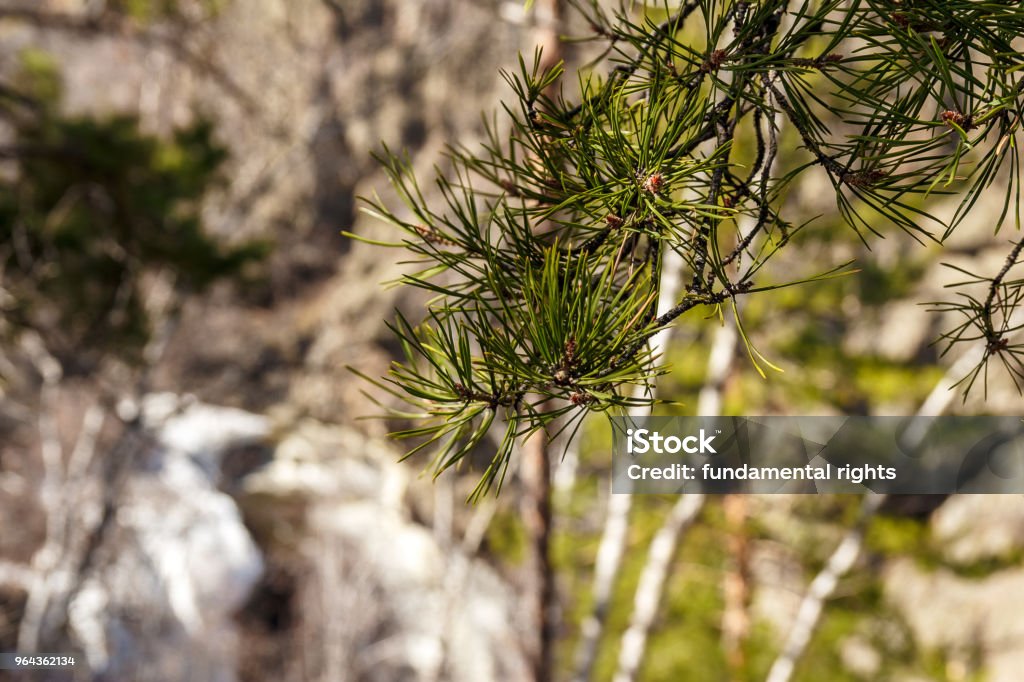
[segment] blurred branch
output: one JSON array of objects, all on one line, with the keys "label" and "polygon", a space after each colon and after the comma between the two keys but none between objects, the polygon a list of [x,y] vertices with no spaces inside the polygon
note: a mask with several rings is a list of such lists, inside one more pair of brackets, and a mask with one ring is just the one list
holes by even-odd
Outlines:
[{"label": "blurred branch", "polygon": [[580,446],[579,439],[565,435],[559,444],[562,450],[562,455],[555,468],[553,480],[553,490],[556,496],[562,498],[570,496],[577,479],[577,475],[579,464]]},{"label": "blurred branch", "polygon": [[631,682],[636,679],[645,652],[647,637],[660,605],[668,569],[682,535],[696,519],[704,504],[705,498],[703,494],[682,494],[651,543],[646,562],[637,587],[630,625],[623,637],[614,682]]},{"label": "blurred branch", "polygon": [[107,34],[117,35],[133,39],[141,44],[166,48],[179,60],[207,76],[241,104],[247,113],[254,115],[260,111],[259,102],[239,85],[224,69],[182,42],[183,37],[180,33],[164,33],[154,29],[141,29],[135,22],[111,12],[105,12],[91,16],[81,17],[69,13],[51,12],[25,8],[0,8],[0,21],[5,19],[25,22],[42,29],[62,31],[87,36]]},{"label": "blurred branch", "polygon": [[860,516],[855,526],[848,531],[821,571],[816,575],[801,603],[794,623],[781,654],[772,665],[766,682],[788,682],[792,677],[796,664],[803,655],[819,622],[826,601],[834,592],[840,579],[848,573],[859,556],[867,523],[886,497],[872,493],[865,496],[861,507]]},{"label": "blurred branch", "polygon": [[750,537],[746,524],[748,513],[748,499],[745,495],[733,494],[723,496],[722,503],[726,526],[726,542],[728,559],[723,579],[723,610],[721,622],[721,638],[726,661],[732,680],[742,679],[746,664],[744,646],[750,631],[751,618],[749,612],[751,590]]},{"label": "blurred branch", "polygon": [[551,467],[547,435],[543,429],[529,436],[523,446],[520,476],[523,487],[522,512],[530,549],[532,607],[536,633],[536,640],[533,653],[534,682],[544,682],[551,679],[554,659],[555,621],[557,614],[557,595],[554,568],[551,561],[551,535],[552,521],[551,498]]},{"label": "blurred branch", "polygon": [[454,476],[441,476],[436,482],[435,507],[443,507],[440,514],[435,511],[435,535],[447,561],[447,566],[443,580],[444,605],[442,618],[444,625],[440,634],[442,651],[435,668],[425,675],[427,681],[442,681],[447,671],[446,667],[454,653],[458,643],[455,639],[457,611],[456,605],[465,600],[464,590],[475,566],[474,561],[497,509],[497,500],[488,496],[475,506],[464,531],[461,541],[456,543],[452,533],[451,522],[454,509]]},{"label": "blurred branch", "polygon": [[721,325],[716,328],[710,352],[706,377],[698,397],[697,410],[696,414],[700,416],[721,416],[724,386],[733,365],[737,343],[739,338],[735,322],[730,318],[726,317]]},{"label": "blurred branch", "polygon": [[[622,639],[617,671],[614,678],[615,682],[631,682],[636,679],[645,653],[647,639],[663,595],[668,569],[681,538],[703,508],[705,497],[699,494],[682,494],[651,542],[647,559],[636,590],[630,625]],[[701,416],[716,416],[721,413],[722,390],[734,358],[738,334],[733,322],[726,320],[716,329],[710,356],[706,380],[698,399],[697,414]]]},{"label": "blurred branch", "polygon": [[[748,540],[743,527],[746,514],[746,498],[742,495],[726,495],[722,501],[727,523],[727,546],[731,560],[724,577],[723,592],[722,641],[727,660],[733,672],[733,679],[739,679],[739,672],[742,668],[742,647],[749,625],[749,618],[747,614],[749,558],[748,553]],[[716,328],[708,363],[707,375],[698,397],[697,414],[703,416],[716,416],[722,414],[723,394],[726,381],[733,366],[739,337],[735,321],[727,316],[720,327]]]},{"label": "blurred branch", "polygon": [[36,652],[43,621],[52,593],[59,589],[63,576],[56,569],[62,557],[62,535],[58,533],[65,528],[63,513],[65,509],[61,497],[63,479],[62,468],[63,453],[55,418],[56,401],[63,370],[58,361],[49,353],[40,337],[32,332],[23,337],[23,348],[42,379],[38,420],[39,445],[43,476],[40,486],[40,500],[45,516],[45,537],[42,545],[33,556],[31,563],[33,578],[29,587],[24,611],[19,627],[17,642],[19,652]]},{"label": "blurred branch", "polygon": [[0,560],[0,586],[20,588],[27,591],[33,582],[34,576],[33,572],[29,566],[5,560]]},{"label": "blurred branch", "polygon": [[611,494],[596,559],[592,589],[593,604],[582,625],[574,679],[578,682],[587,682],[591,677],[603,632],[614,585],[624,553],[629,525],[628,520],[632,499],[631,494]]},{"label": "blurred branch", "polygon": [[[887,499],[888,495],[871,493],[865,497],[857,524],[848,531],[820,573],[815,577],[801,603],[796,619],[781,653],[771,667],[766,682],[789,682],[800,659],[803,655],[818,624],[826,601],[834,593],[839,581],[853,566],[860,553],[867,524]],[[904,431],[902,438],[905,446],[912,450],[922,443],[932,422],[928,417],[939,416],[945,412],[955,397],[954,389],[959,383],[957,377],[980,361],[985,351],[982,345],[974,345],[955,363],[950,367],[932,390]]]},{"label": "blurred branch", "polygon": [[[578,682],[585,682],[591,678],[606,620],[613,589],[625,551],[632,500],[632,494],[610,494],[608,508],[596,559],[592,590],[593,604],[581,627],[574,679]],[[683,287],[683,275],[686,264],[682,257],[672,249],[664,254],[663,259],[658,307],[658,315],[662,314],[673,306],[676,298]],[[660,331],[649,340],[654,355],[662,355],[671,336],[671,327]],[[634,397],[641,398],[655,390],[653,386],[649,388],[637,385],[634,389]],[[647,416],[651,410],[648,406],[632,410],[633,416]]]}]

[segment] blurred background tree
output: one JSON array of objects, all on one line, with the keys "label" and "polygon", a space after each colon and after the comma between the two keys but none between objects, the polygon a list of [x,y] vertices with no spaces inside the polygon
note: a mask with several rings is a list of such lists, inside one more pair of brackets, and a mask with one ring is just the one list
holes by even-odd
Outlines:
[{"label": "blurred background tree", "polygon": [[3,86],[2,113],[13,129],[12,140],[2,150],[12,167],[0,187],[0,229],[6,333],[10,339],[28,328],[41,334],[48,348],[65,364],[84,372],[95,364],[102,353],[114,350],[122,360],[136,359],[151,332],[142,300],[143,281],[158,272],[171,276],[182,291],[200,291],[216,278],[238,274],[243,266],[266,252],[263,243],[226,247],[205,234],[200,217],[201,199],[216,183],[227,151],[215,142],[213,124],[203,119],[163,140],[143,133],[135,116],[113,116],[106,119],[61,115],[61,81],[55,65],[42,52],[28,51],[22,54],[22,69],[13,83]]}]

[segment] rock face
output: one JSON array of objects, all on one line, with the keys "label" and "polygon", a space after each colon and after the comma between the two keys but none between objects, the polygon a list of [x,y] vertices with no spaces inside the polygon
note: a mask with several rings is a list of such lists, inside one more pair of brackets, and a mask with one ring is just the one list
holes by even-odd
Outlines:
[{"label": "rock face", "polygon": [[255,529],[279,524],[281,510],[297,499],[304,503],[304,529],[289,540],[315,578],[301,585],[294,599],[303,614],[297,645],[306,667],[295,679],[424,680],[462,681],[526,679],[528,670],[524,655],[514,643],[522,640],[517,626],[517,600],[513,588],[462,544],[456,544],[418,522],[411,516],[410,499],[432,484],[410,476],[393,449],[348,427],[324,425],[307,419],[278,444],[272,463],[246,479],[240,498]]},{"label": "rock face", "polygon": [[72,598],[68,611],[70,634],[83,648],[90,670],[103,679],[207,680],[229,682],[235,679],[236,655],[232,615],[242,606],[263,571],[262,555],[252,539],[232,498],[217,489],[221,457],[229,450],[267,437],[268,420],[233,408],[217,407],[169,394],[155,394],[142,400],[141,424],[154,443],[141,457],[142,467],[128,476],[113,524],[96,554],[96,563]]},{"label": "rock face", "polygon": [[[297,587],[288,597],[288,609],[298,615],[284,639],[291,643],[286,664],[274,679],[446,680],[471,682],[526,678],[528,668],[522,651],[508,643],[521,641],[514,589],[468,547],[441,536],[413,518],[410,505],[414,486],[431,486],[410,476],[393,449],[348,427],[302,421],[272,445],[270,419],[246,411],[210,405],[187,396],[163,393],[146,396],[138,410],[122,407],[125,416],[136,416],[149,444],[123,486],[115,517],[67,607],[67,624],[72,646],[82,650],[95,680],[232,681],[248,675],[244,661],[253,651],[245,612],[266,588],[265,569],[283,556]],[[228,480],[225,471],[237,451],[261,443],[270,464]],[[280,532],[289,516],[297,522],[287,533]],[[217,488],[233,487],[236,499]],[[262,549],[254,541],[249,528],[261,538]]]},{"label": "rock face", "polygon": [[897,607],[910,626],[915,640],[928,649],[944,652],[952,678],[957,679],[957,672],[981,668],[985,674],[984,679],[994,682],[1015,682],[1021,678],[1021,667],[1024,656],[1024,622],[1020,617],[1024,604],[1024,569],[1007,570],[980,580],[958,577],[947,570],[925,571],[914,565],[913,560],[900,560],[887,567],[884,572],[885,593],[888,601]]}]

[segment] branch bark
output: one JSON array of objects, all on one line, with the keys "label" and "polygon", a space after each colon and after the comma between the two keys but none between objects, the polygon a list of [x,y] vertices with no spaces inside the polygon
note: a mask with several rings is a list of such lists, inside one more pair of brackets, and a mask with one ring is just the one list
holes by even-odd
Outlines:
[{"label": "branch bark", "polygon": [[555,575],[550,556],[551,518],[551,495],[550,462],[546,432],[539,430],[529,437],[523,447],[520,475],[524,490],[522,511],[530,546],[531,581],[530,592],[533,596],[532,617],[536,631],[536,638],[532,657],[535,682],[546,682],[551,679],[555,636],[554,625],[557,614]]},{"label": "branch bark", "polygon": [[[535,632],[531,655],[534,682],[547,682],[552,679],[554,654],[555,624],[557,617],[557,589],[554,569],[551,562],[552,485],[549,436],[543,428],[529,435],[523,445],[520,476],[523,486],[522,511],[530,546],[530,579],[529,592],[532,596],[531,617]],[[536,4],[536,24],[534,41],[542,51],[542,69],[550,69],[562,59],[562,48],[559,34],[562,17],[562,0],[542,0]]]},{"label": "branch bark", "polygon": [[685,494],[680,497],[652,541],[649,550],[647,562],[642,572],[636,592],[630,625],[623,637],[614,682],[633,682],[636,678],[645,653],[647,637],[661,601],[664,585],[670,564],[681,537],[697,517],[704,504],[705,497],[700,494]]}]

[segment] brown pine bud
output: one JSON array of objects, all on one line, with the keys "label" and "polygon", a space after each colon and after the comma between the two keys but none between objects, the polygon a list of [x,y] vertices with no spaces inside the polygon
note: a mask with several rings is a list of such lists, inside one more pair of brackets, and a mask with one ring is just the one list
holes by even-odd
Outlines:
[{"label": "brown pine bud", "polygon": [[654,173],[646,179],[643,185],[643,189],[648,193],[656,195],[662,191],[665,183],[664,177],[659,173]]},{"label": "brown pine bud", "polygon": [[722,49],[715,49],[708,57],[706,61],[702,64],[701,69],[705,74],[713,71],[717,71],[728,58],[728,53]]},{"label": "brown pine bud", "polygon": [[444,237],[436,228],[422,225],[417,225],[412,228],[427,242],[439,245],[450,246],[458,246],[458,243]]},{"label": "brown pine bud", "polygon": [[945,110],[940,116],[940,120],[951,128],[954,125],[965,131],[970,130],[974,128],[972,116],[963,114],[959,112],[951,110]]},{"label": "brown pine bud", "polygon": [[590,404],[594,401],[594,397],[583,391],[577,391],[570,395],[570,402],[575,406],[581,406]]}]

